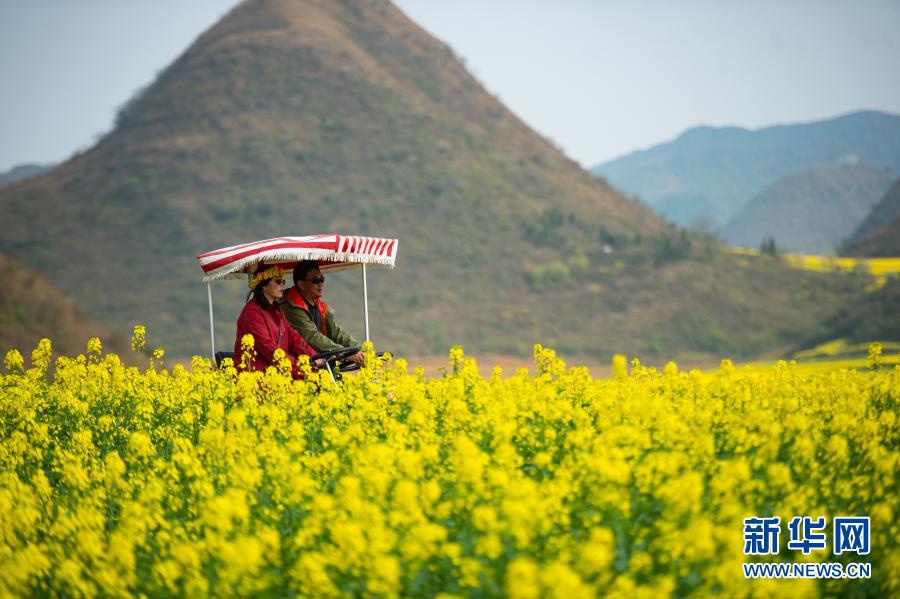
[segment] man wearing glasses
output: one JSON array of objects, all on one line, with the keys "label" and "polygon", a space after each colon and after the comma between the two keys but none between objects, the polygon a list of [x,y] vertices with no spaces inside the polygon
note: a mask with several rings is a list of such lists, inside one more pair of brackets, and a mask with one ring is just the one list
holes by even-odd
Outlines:
[{"label": "man wearing glasses", "polygon": [[[322,300],[325,279],[315,261],[300,261],[293,270],[294,286],[286,292],[280,306],[290,324],[316,351],[321,352],[359,344],[351,335],[334,322],[334,311]],[[364,357],[360,351],[348,358],[351,362],[362,365]]]}]

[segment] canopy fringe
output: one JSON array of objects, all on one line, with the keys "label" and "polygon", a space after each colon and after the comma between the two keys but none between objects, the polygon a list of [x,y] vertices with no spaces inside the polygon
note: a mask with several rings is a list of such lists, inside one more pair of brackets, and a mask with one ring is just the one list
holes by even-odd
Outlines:
[{"label": "canopy fringe", "polygon": [[254,264],[260,263],[297,262],[304,260],[323,260],[327,262],[336,262],[335,267],[324,264],[322,269],[347,267],[364,264],[374,264],[386,266],[390,268],[394,268],[395,258],[383,256],[374,256],[370,254],[349,253],[315,250],[304,252],[294,250],[288,253],[276,251],[265,252],[233,262],[223,269],[207,274],[202,278],[204,283],[227,278],[240,278],[246,275],[245,269]]}]

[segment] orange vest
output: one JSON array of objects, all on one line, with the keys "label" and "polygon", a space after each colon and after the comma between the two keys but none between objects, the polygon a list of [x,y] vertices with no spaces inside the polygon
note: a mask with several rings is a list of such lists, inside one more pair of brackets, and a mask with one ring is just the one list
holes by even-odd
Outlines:
[{"label": "orange vest", "polygon": [[[305,310],[308,312],[308,305],[296,287],[291,287],[285,295],[285,299],[292,304]],[[319,298],[316,300],[318,310],[321,316],[320,321],[321,322],[320,331],[322,334],[327,336],[326,331],[326,313],[328,308],[326,303]]]}]

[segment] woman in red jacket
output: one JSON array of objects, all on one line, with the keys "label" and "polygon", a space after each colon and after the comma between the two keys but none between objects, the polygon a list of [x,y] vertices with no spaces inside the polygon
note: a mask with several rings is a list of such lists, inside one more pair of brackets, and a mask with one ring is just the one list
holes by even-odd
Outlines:
[{"label": "woman in red jacket", "polygon": [[279,266],[260,266],[257,272],[250,280],[250,296],[238,319],[234,351],[235,365],[240,369],[244,363],[241,340],[247,334],[253,335],[255,355],[248,356],[247,362],[250,370],[264,371],[268,366],[275,365],[274,354],[277,348],[282,349],[291,364],[293,378],[302,378],[297,368],[296,360],[299,355],[315,355],[316,351],[290,326],[281,310],[274,302],[283,296],[284,282],[283,272]]}]

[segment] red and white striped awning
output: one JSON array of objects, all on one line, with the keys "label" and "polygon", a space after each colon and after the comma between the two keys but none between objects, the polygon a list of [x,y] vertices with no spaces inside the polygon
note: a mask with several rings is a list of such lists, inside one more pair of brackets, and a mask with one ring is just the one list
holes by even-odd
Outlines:
[{"label": "red and white striped awning", "polygon": [[280,265],[286,270],[290,270],[301,260],[317,260],[322,270],[344,268],[362,264],[377,264],[394,268],[399,241],[394,239],[327,234],[301,237],[281,237],[228,247],[204,253],[197,256],[204,273],[203,281],[208,282],[225,278],[239,278],[255,271],[259,264]]}]

